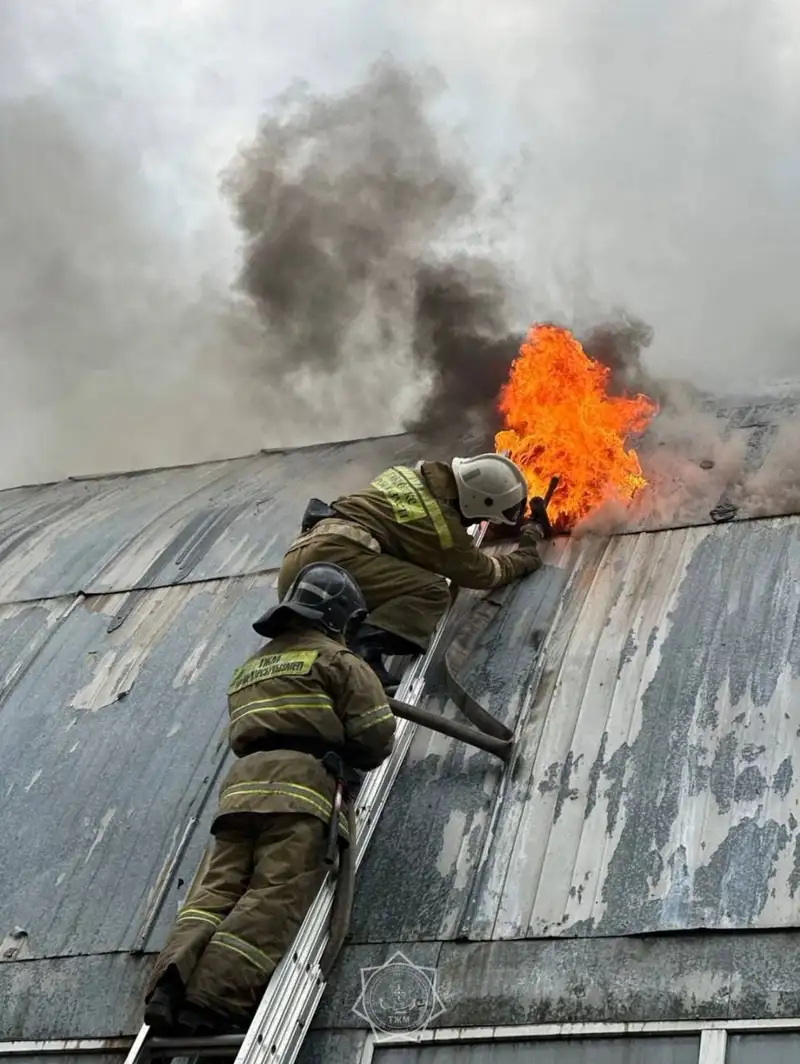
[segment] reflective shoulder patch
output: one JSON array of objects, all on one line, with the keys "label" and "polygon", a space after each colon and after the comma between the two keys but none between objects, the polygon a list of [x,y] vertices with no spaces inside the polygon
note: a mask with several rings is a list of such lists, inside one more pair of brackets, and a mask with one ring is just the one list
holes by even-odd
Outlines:
[{"label": "reflective shoulder patch", "polygon": [[439,504],[418,475],[410,468],[400,466],[389,469],[374,480],[371,486],[385,495],[392,507],[395,519],[400,525],[428,519],[432,522],[442,548],[447,550],[453,546],[452,534]]},{"label": "reflective shoulder patch", "polygon": [[227,693],[231,695],[244,688],[262,681],[278,677],[303,676],[308,675],[320,652],[311,649],[310,651],[289,651],[281,653],[265,655],[246,663],[235,670]]},{"label": "reflective shoulder patch", "polygon": [[393,467],[380,475],[370,485],[387,497],[394,513],[395,520],[401,524],[424,520],[428,515],[419,490],[413,481],[419,481],[412,470],[402,467]]}]

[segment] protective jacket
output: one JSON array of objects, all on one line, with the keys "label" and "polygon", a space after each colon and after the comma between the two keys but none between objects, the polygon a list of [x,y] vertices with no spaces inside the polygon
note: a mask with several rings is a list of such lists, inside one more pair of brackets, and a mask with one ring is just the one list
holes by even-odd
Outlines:
[{"label": "protective jacket", "polygon": [[[297,931],[328,871],[323,857],[336,782],[317,759],[333,747],[350,765],[367,771],[376,767],[391,753],[396,725],[382,688],[371,669],[341,643],[312,628],[286,633],[272,640],[235,671],[228,691],[230,744],[237,759],[223,783],[212,829],[214,845],[152,970],[146,990],[146,1001],[173,970],[183,989],[184,1005],[246,1024],[253,1015],[271,975]],[[346,817],[340,816],[340,835],[347,841]]]},{"label": "protective jacket", "polygon": [[[458,493],[454,476],[449,465],[439,462],[422,462],[416,470],[402,466],[392,467],[376,478],[367,489],[336,500],[331,504],[336,513],[363,528],[373,537],[380,551],[451,580],[457,586],[475,589],[487,589],[504,585],[542,566],[535,542],[524,543],[513,553],[493,557],[474,545],[467,531],[457,506]],[[311,532],[324,535],[329,522],[323,521]]]},{"label": "protective jacket", "polygon": [[[326,749],[335,749],[350,766],[366,771],[377,767],[392,751],[396,723],[379,681],[368,665],[339,642],[318,631],[311,629],[284,633],[260,649],[235,672],[228,691],[230,745],[237,758],[222,785],[213,831],[224,825],[229,815],[244,812],[273,813],[312,813],[327,824],[331,815],[336,783],[319,760]],[[346,839],[346,818],[340,817],[340,831]]]}]

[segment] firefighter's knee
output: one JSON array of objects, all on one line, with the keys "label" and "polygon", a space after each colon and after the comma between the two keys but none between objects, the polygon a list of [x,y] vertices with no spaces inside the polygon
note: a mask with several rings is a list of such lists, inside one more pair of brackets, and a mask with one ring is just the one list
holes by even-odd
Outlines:
[{"label": "firefighter's knee", "polygon": [[427,591],[427,596],[431,603],[432,607],[440,610],[442,614],[446,611],[450,604],[451,599],[449,586],[445,578],[438,576],[432,578]]},{"label": "firefighter's knee", "polygon": [[280,602],[283,598],[299,572],[303,567],[304,562],[302,556],[302,551],[298,550],[296,551],[291,551],[285,555],[279,572],[276,591]]}]

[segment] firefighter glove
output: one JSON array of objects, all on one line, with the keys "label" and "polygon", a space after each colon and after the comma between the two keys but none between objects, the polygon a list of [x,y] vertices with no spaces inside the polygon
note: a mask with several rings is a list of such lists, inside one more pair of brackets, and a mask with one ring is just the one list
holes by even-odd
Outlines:
[{"label": "firefighter glove", "polygon": [[541,538],[551,538],[553,530],[548,516],[545,503],[543,497],[534,497],[530,502],[530,511],[529,522],[537,526],[541,529],[542,534]]},{"label": "firefighter glove", "polygon": [[545,533],[543,528],[536,522],[529,521],[521,526],[520,535],[520,545],[523,547],[533,544],[534,545],[545,538]]}]

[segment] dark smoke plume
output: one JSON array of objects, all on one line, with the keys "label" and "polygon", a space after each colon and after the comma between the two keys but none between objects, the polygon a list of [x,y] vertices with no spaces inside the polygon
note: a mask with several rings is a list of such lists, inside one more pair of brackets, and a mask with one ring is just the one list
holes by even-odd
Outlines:
[{"label": "dark smoke plume", "polygon": [[[699,459],[721,468],[718,422],[686,387],[675,412],[678,378],[746,396],[766,381],[791,383],[797,375],[800,316],[793,289],[800,259],[800,213],[794,209],[798,107],[792,51],[798,26],[790,0],[740,5],[724,16],[707,0],[676,0],[639,19],[630,5],[572,0],[535,9],[519,0],[464,4],[455,20],[449,4],[366,6],[354,37],[352,4],[318,13],[317,33],[257,2],[193,4],[191,16],[162,4],[155,20],[124,0],[78,7],[7,0],[0,7],[0,36],[6,43],[0,80],[0,483],[185,461],[390,432],[410,423],[429,442],[457,429],[470,437],[459,449],[492,440],[495,394],[526,327],[538,319],[566,324],[603,360],[629,345],[608,308],[628,307],[655,329],[655,339],[613,371],[616,388],[642,379],[642,364],[661,380],[633,386],[670,403],[657,420],[661,453],[694,438]],[[249,135],[265,92],[302,69],[318,84],[348,86],[325,99],[298,90],[287,95],[227,175],[239,225],[218,200],[215,177],[243,132]],[[410,75],[384,59],[363,83],[346,81],[365,56],[386,47],[440,68],[450,90],[437,99],[438,77]],[[243,236],[245,258],[235,299],[228,293]],[[612,337],[592,335],[600,321],[612,325]]]},{"label": "dark smoke plume", "polygon": [[657,385],[643,369],[641,361],[642,349],[649,346],[653,338],[653,329],[645,323],[622,312],[618,312],[613,318],[590,329],[582,341],[583,349],[589,357],[607,366],[611,371],[609,382],[609,393],[615,395],[645,392],[653,398]]},{"label": "dark smoke plume", "polygon": [[506,284],[498,268],[488,261],[464,259],[418,270],[416,278],[414,353],[418,364],[427,370],[431,378],[431,388],[417,415],[407,423],[407,428],[425,444],[451,450],[462,445],[480,449],[493,448],[492,440],[500,425],[496,401],[523,337],[507,331]]},{"label": "dark smoke plume", "polygon": [[238,287],[251,298],[272,337],[269,371],[295,378],[307,368],[317,376],[350,371],[377,378],[374,394],[389,419],[396,362],[407,361],[409,379],[427,378],[429,391],[404,424],[421,442],[449,449],[471,432],[482,446],[496,429],[494,403],[521,339],[508,330],[508,280],[499,266],[484,255],[446,252],[440,244],[460,245],[460,227],[473,223],[482,197],[471,172],[454,148],[448,149],[426,113],[438,84],[430,74],[416,80],[386,57],[372,67],[364,83],[338,99],[310,97],[297,88],[281,99],[276,112],[262,121],[256,141],[241,153],[225,177],[224,186],[233,200],[246,245]]},{"label": "dark smoke plume", "polygon": [[[525,336],[523,332],[504,332],[506,291],[501,277],[487,262],[485,285],[477,285],[476,270],[460,274],[455,266],[420,276],[416,324],[425,330],[428,343],[416,352],[421,362],[433,365],[433,387],[423,404],[418,418],[407,426],[428,443],[493,450],[495,435],[502,427],[498,406],[499,394]],[[653,331],[645,322],[618,310],[605,321],[582,332],[567,320],[541,322],[573,329],[587,356],[610,368],[609,395],[645,394],[661,403],[669,403],[672,391],[646,371],[641,362],[642,350],[652,342]]]},{"label": "dark smoke plume", "polygon": [[331,372],[363,354],[365,341],[373,343],[370,356],[378,361],[392,357],[404,342],[403,329],[413,297],[417,258],[434,241],[470,213],[476,200],[468,169],[455,157],[446,157],[424,110],[437,85],[431,76],[416,81],[386,58],[374,65],[362,85],[338,98],[310,97],[299,87],[282,97],[277,112],[262,121],[256,141],[240,155],[225,177],[224,187],[235,203],[237,218],[246,240],[239,288],[250,296],[274,339],[271,366],[291,373],[302,367]]},{"label": "dark smoke plume", "polygon": [[[364,83],[338,98],[310,96],[299,86],[280,98],[276,110],[262,121],[254,143],[242,151],[225,176],[223,186],[232,199],[246,241],[238,288],[252,300],[271,337],[269,371],[288,379],[310,369],[316,376],[363,369],[364,376],[381,375],[381,368],[409,358],[409,374],[427,379],[428,393],[404,424],[424,446],[444,451],[490,448],[499,425],[497,397],[525,333],[510,327],[513,279],[486,254],[448,253],[436,242],[459,246],[459,226],[475,225],[482,195],[471,172],[454,149],[448,151],[426,113],[438,84],[430,74],[416,80],[386,57],[372,67]],[[625,318],[591,332],[592,354],[611,366],[620,385],[641,375],[639,352],[652,335],[643,323]],[[392,396],[383,392],[387,418]],[[349,401],[365,401],[363,390]],[[375,396],[381,402],[379,379]]]}]

